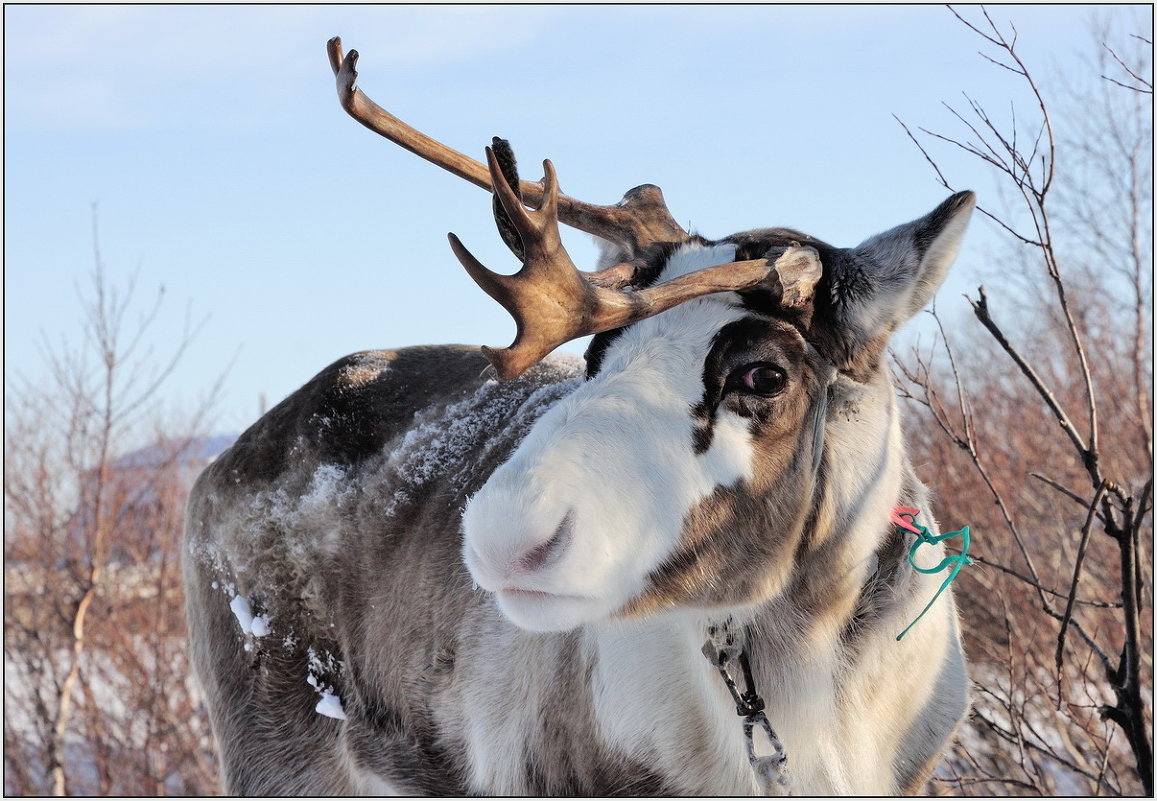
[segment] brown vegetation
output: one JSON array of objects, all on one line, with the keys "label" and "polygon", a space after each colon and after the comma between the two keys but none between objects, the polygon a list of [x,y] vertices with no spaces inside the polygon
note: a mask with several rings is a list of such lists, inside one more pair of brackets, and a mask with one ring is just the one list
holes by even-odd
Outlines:
[{"label": "brown vegetation", "polygon": [[180,570],[181,530],[190,477],[189,436],[174,438],[172,422],[136,460],[114,459],[116,451],[154,431],[156,393],[185,346],[159,367],[145,343],[160,306],[160,297],[134,329],[124,327],[125,316],[136,313],[131,285],[122,295],[105,284],[98,254],[91,289],[86,295],[87,349],[46,351],[53,372],[48,382],[12,382],[6,394],[5,445],[5,652],[4,783],[6,794],[203,795],[217,789],[209,725],[189,676]]},{"label": "brown vegetation", "polygon": [[1036,108],[1017,110],[1012,122],[998,123],[975,101],[958,119],[968,132],[961,139],[925,131],[916,141],[945,185],[950,185],[924,144],[929,140],[966,151],[999,175],[1015,200],[1010,212],[983,211],[1002,231],[1008,247],[1000,252],[1001,270],[969,300],[975,320],[957,320],[949,336],[942,322],[937,345],[896,359],[913,410],[909,433],[912,452],[939,495],[936,515],[949,527],[972,524],[975,564],[957,584],[976,699],[973,717],[932,790],[990,794],[1152,795],[1152,210],[1151,41],[1137,37],[1124,45],[1104,43],[1099,69],[1103,81],[1092,94],[1058,99],[1056,105],[1072,104],[1072,123],[1061,137],[1053,131],[1053,110],[1017,51],[1015,31],[998,26],[982,8],[975,23],[959,18],[989,46],[991,61],[1026,86]]}]

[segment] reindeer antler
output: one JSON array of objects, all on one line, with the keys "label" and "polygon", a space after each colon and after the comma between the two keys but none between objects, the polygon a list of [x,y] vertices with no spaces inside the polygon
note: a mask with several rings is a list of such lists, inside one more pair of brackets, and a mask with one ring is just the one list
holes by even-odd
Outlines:
[{"label": "reindeer antler", "polygon": [[495,273],[480,263],[453,233],[448,236],[453,251],[472,278],[491,296],[511,313],[518,328],[513,344],[505,349],[481,348],[503,380],[517,377],[559,345],[576,338],[624,326],[652,316],[688,300],[711,293],[748,288],[766,280],[775,267],[766,259],[733,262],[706,268],[646,289],[610,288],[599,281],[600,275],[617,273],[618,266],[593,274],[580,272],[561,243],[559,228],[557,177],[551,161],[544,161],[543,199],[537,212],[524,207],[503,175],[493,150],[486,148],[489,174],[496,196],[523,242],[523,268],[512,276]]},{"label": "reindeer antler", "polygon": [[[672,218],[659,187],[647,184],[628,191],[619,204],[608,206],[592,205],[560,194],[558,200],[558,217],[563,223],[620,245],[633,255],[641,254],[650,244],[658,242],[686,242],[691,236]],[[336,78],[338,95],[342,106],[352,117],[368,128],[421,157],[482,188],[493,191],[493,186],[488,169],[480,163],[418,131],[388,112],[365,95],[357,85],[357,50],[352,50],[344,56],[340,37],[333,37],[327,44],[329,59]],[[521,194],[530,204],[540,204],[544,191],[543,182],[520,181]]]},{"label": "reindeer antler", "polygon": [[[519,376],[559,345],[576,338],[624,326],[651,317],[688,300],[717,292],[742,290],[762,284],[792,306],[808,301],[821,270],[817,251],[806,245],[774,248],[774,261],[766,258],[715,265],[645,289],[634,289],[629,283],[648,246],[658,243],[683,244],[692,238],[672,217],[657,186],[644,185],[628,191],[621,202],[610,207],[588,204],[560,194],[553,164],[544,160],[545,178],[540,182],[517,181],[519,192],[511,188],[491,147],[486,149],[486,166],[417,131],[377,105],[357,88],[356,50],[343,57],[340,37],[333,37],[327,47],[341,105],[360,123],[408,150],[494,194],[508,219],[499,225],[512,227],[521,242],[522,268],[515,275],[502,275],[485,268],[452,233],[449,237],[453,251],[473,279],[513,315],[518,329],[514,342],[506,349],[481,348],[503,380]],[[559,221],[624,246],[631,259],[596,273],[579,272],[560,241]],[[529,211],[522,199],[538,208]]]}]

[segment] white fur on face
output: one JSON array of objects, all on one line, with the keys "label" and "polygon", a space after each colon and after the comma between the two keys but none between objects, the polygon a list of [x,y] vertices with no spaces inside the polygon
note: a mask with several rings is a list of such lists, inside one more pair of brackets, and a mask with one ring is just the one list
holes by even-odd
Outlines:
[{"label": "white fur on face", "polygon": [[[520,447],[469,503],[463,518],[465,562],[478,585],[497,594],[498,607],[515,624],[531,630],[565,630],[612,614],[645,588],[646,578],[678,545],[687,512],[716,489],[753,476],[753,447],[746,421],[724,411],[717,417],[711,449],[701,455],[694,454],[692,407],[703,397],[703,364],[716,333],[724,326],[745,316],[731,292],[694,300],[627,328],[608,348],[599,374],[554,406],[536,424]],[[733,245],[706,247],[690,244],[672,256],[661,280],[734,259]]]}]

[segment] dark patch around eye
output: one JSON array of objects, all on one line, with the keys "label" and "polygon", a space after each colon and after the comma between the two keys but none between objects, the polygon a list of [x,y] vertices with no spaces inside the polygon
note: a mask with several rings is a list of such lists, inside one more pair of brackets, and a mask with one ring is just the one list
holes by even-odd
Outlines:
[{"label": "dark patch around eye", "polygon": [[[713,439],[714,425],[717,409],[725,393],[726,372],[723,368],[723,361],[735,350],[754,350],[758,343],[766,339],[768,332],[768,321],[748,317],[724,326],[715,336],[704,363],[703,372],[704,393],[701,400],[691,408],[695,426],[693,436],[694,453],[701,455],[709,449]],[[744,417],[755,417],[756,413],[753,405],[744,403],[738,408],[748,410],[747,414],[739,412]]]}]

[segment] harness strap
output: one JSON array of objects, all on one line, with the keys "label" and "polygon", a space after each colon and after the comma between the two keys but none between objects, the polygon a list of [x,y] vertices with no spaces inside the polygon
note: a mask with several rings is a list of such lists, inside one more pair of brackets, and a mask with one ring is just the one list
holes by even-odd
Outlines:
[{"label": "harness strap", "polygon": [[[703,654],[718,670],[736,705],[736,712],[742,719],[746,754],[759,785],[765,795],[786,795],[790,785],[790,776],[787,770],[787,753],[765,714],[765,702],[756,690],[747,650],[736,635],[734,619],[729,617],[722,625],[709,627],[709,636],[702,648]],[[753,731],[757,728],[761,729],[768,739],[773,752],[766,756],[756,756]],[[745,689],[741,693],[727,666],[736,661],[740,664]],[[745,629],[743,640],[744,644],[750,632]]]}]

